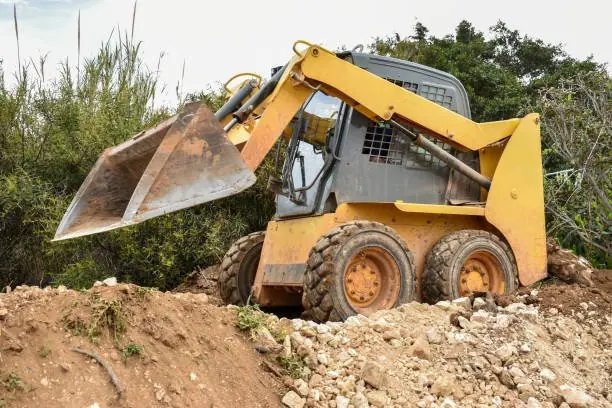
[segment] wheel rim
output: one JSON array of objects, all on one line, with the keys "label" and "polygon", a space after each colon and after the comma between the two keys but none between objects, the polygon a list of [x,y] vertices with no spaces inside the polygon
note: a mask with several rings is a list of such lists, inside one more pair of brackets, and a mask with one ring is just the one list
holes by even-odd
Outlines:
[{"label": "wheel rim", "polygon": [[394,307],[398,300],[401,286],[400,281],[400,270],[393,256],[383,248],[371,246],[362,248],[350,259],[344,272],[344,290],[347,301],[357,312],[366,315],[378,310]]},{"label": "wheel rim", "polygon": [[490,292],[496,294],[503,294],[505,291],[505,277],[501,264],[494,255],[486,251],[478,251],[469,255],[465,261],[459,274],[459,290],[461,296],[466,296],[473,292]]}]

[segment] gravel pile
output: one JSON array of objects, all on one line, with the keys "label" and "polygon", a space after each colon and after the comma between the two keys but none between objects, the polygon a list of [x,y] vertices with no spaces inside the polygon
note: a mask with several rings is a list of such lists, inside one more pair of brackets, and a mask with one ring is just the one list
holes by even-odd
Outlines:
[{"label": "gravel pile", "polygon": [[[271,353],[286,368],[291,361],[293,378],[285,377],[285,384],[291,389],[282,398],[283,405],[291,408],[314,407],[359,408],[378,407],[612,407],[612,316],[601,311],[594,303],[580,303],[581,310],[568,317],[552,307],[541,313],[537,306],[537,291],[510,299],[463,298],[450,302],[446,301],[433,305],[410,303],[393,310],[379,312],[369,317],[353,316],[343,323],[331,322],[322,324],[296,319],[290,320],[268,315],[266,325],[254,339],[258,350]],[[270,333],[283,333],[284,338],[275,343]]]}]

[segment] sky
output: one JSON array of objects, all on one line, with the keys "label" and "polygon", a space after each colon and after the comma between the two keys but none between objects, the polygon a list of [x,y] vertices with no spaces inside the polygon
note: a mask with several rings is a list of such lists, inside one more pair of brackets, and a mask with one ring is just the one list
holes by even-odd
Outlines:
[{"label": "sky", "polygon": [[[596,61],[612,64],[612,23],[612,0],[557,1],[535,0],[494,1],[490,0],[449,0],[427,1],[393,0],[365,1],[361,0],[255,1],[231,0],[138,0],[134,38],[141,41],[144,60],[151,69],[156,69],[160,54],[164,53],[160,67],[160,79],[167,86],[159,101],[169,104],[176,102],[175,87],[182,76],[182,66],[186,64],[182,87],[184,93],[205,89],[208,85],[222,82],[237,72],[252,71],[268,77],[271,67],[282,65],[292,56],[291,46],[295,40],[303,39],[332,49],[370,43],[374,37],[398,33],[403,37],[410,35],[416,21],[421,21],[436,37],[450,34],[461,20],[466,19],[485,32],[500,19],[511,28],[551,43],[562,43],[570,55],[581,59],[593,54]],[[77,65],[77,15],[81,11],[81,56],[93,56],[101,43],[107,40],[112,29],[130,30],[134,2],[130,0],[0,0],[0,56],[7,76],[17,70],[17,51],[13,21],[13,4],[17,5],[22,62],[47,54],[47,76],[52,75],[59,62],[67,58],[72,65]]]}]

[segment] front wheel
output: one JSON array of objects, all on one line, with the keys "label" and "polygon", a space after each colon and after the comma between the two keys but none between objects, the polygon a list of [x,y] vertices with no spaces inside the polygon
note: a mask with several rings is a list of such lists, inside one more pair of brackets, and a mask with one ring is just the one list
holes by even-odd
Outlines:
[{"label": "front wheel", "polygon": [[423,294],[424,300],[430,303],[467,296],[473,292],[490,292],[498,295],[511,293],[518,288],[517,267],[512,251],[500,238],[493,234],[482,230],[462,230],[450,234],[442,238],[428,253],[424,269],[423,288]]},{"label": "front wheel", "polygon": [[310,253],[306,269],[302,302],[305,310],[305,317],[318,321],[335,320],[343,320],[352,315],[358,314],[369,315],[379,310],[392,308],[412,300],[414,292],[414,269],[412,257],[401,237],[392,229],[380,223],[365,221],[355,221],[338,226],[320,238]]},{"label": "front wheel", "polygon": [[232,245],[224,257],[220,269],[218,284],[221,298],[226,304],[244,305],[249,298],[259,263],[262,248],[265,237],[265,232],[255,232],[239,239]]}]

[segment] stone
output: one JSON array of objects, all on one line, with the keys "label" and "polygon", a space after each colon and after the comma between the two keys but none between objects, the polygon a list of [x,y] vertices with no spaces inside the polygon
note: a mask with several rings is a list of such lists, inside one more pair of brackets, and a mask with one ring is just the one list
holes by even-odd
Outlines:
[{"label": "stone", "polygon": [[521,354],[527,354],[531,352],[531,347],[529,343],[525,343],[521,345],[519,350]]},{"label": "stone", "polygon": [[323,376],[317,373],[314,373],[310,378],[308,384],[310,388],[313,388],[320,384],[323,380]]},{"label": "stone", "polygon": [[500,346],[495,352],[495,355],[503,361],[504,363],[512,357],[512,356],[517,354],[517,351],[515,347],[507,344]]},{"label": "stone", "polygon": [[[475,312],[474,312],[470,318],[470,321],[480,323],[486,323],[488,319],[489,315],[489,313],[483,310],[479,310]],[[483,300],[481,298],[477,298],[475,299],[479,299]]]},{"label": "stone", "polygon": [[303,336],[313,338],[311,337],[316,337],[317,333],[317,332],[313,327],[309,326],[303,326],[300,331],[300,332]]},{"label": "stone", "polygon": [[512,315],[504,314],[500,314],[495,317],[495,327],[498,328],[508,328],[514,320],[514,318]]},{"label": "stone", "polygon": [[443,341],[443,337],[439,329],[434,328],[430,328],[426,333],[427,339],[430,344],[441,344]]},{"label": "stone", "polygon": [[486,307],[486,303],[485,299],[478,297],[474,299],[472,306],[472,308],[476,311],[480,310]]},{"label": "stone", "polygon": [[510,374],[507,369],[503,369],[499,372],[498,377],[500,382],[507,387],[511,389],[514,388],[515,384]]},{"label": "stone", "polygon": [[299,396],[296,392],[291,390],[284,395],[281,401],[284,405],[285,406],[289,408],[303,408],[306,402],[303,398]]},{"label": "stone", "polygon": [[472,326],[472,325],[468,319],[463,316],[459,315],[458,317],[457,315],[457,319],[459,327],[464,328],[462,329],[469,330]]},{"label": "stone", "polygon": [[93,287],[98,287],[103,286],[103,283],[100,281],[95,281],[93,285]]},{"label": "stone", "polygon": [[190,380],[192,381],[196,381],[198,378],[196,374],[197,373],[191,372],[189,375]]},{"label": "stone", "polygon": [[579,305],[580,307],[586,311],[587,309],[588,311],[589,305],[585,302],[581,302]]},{"label": "stone", "polygon": [[453,394],[457,386],[455,376],[451,374],[443,374],[437,378],[434,382],[431,387],[431,392],[436,395],[443,397],[449,396]]},{"label": "stone", "polygon": [[288,358],[290,358],[292,354],[291,339],[289,336],[285,336],[283,343],[283,348],[282,353],[283,357]]},{"label": "stone", "polygon": [[505,307],[504,309],[509,313],[515,314],[519,312],[520,310],[524,310],[528,307],[523,303],[511,303],[511,304]]},{"label": "stone", "polygon": [[338,395],[335,400],[336,404],[336,408],[348,408],[350,401],[348,398],[344,397],[345,396]]},{"label": "stone", "polygon": [[351,403],[354,407],[355,408],[369,408],[369,405],[367,397],[360,392],[357,392],[351,399]]},{"label": "stone", "polygon": [[540,377],[547,382],[550,383],[555,381],[557,377],[553,371],[547,368],[545,368],[540,371]]},{"label": "stone", "polygon": [[389,407],[389,398],[384,391],[377,390],[373,391],[367,393],[367,399],[370,404],[375,407],[380,408]]},{"label": "stone", "polygon": [[383,387],[387,384],[387,376],[386,374],[380,365],[371,361],[365,362],[365,364],[361,372],[361,378],[368,384],[375,388],[379,389]]},{"label": "stone", "polygon": [[47,377],[43,377],[40,381],[40,384],[44,387],[48,387],[50,383],[49,382],[48,378]]},{"label": "stone", "polygon": [[300,396],[305,397],[307,396],[309,391],[309,387],[307,383],[303,380],[302,379],[298,379],[294,381],[294,386]]},{"label": "stone", "polygon": [[402,337],[399,330],[386,330],[388,331],[383,332],[382,336],[384,340],[389,341],[395,339],[399,339]]},{"label": "stone", "polygon": [[422,335],[417,338],[413,344],[410,349],[410,354],[415,357],[426,360],[431,360],[431,355],[430,346],[426,335]]},{"label": "stone", "polygon": [[529,397],[527,401],[527,408],[541,408],[541,404],[540,403],[537,399],[533,397]]},{"label": "stone", "polygon": [[451,302],[447,300],[443,300],[436,303],[435,306],[445,311],[449,310],[452,306]]},{"label": "stone", "polygon": [[322,353],[321,353],[317,355],[317,360],[319,363],[324,365],[327,366],[329,362],[328,356],[326,354]]},{"label": "stone", "polygon": [[472,308],[471,302],[469,297],[461,297],[456,299],[452,300],[452,305],[462,308],[468,311],[470,311]]},{"label": "stone", "polygon": [[87,407],[88,408],[100,408],[100,405],[96,402],[94,402],[94,403]]},{"label": "stone", "polygon": [[8,309],[6,308],[0,308],[0,320],[5,320],[9,313]]},{"label": "stone", "polygon": [[450,398],[445,398],[439,406],[441,408],[456,408],[457,406],[457,404]]},{"label": "stone", "polygon": [[101,282],[106,286],[116,286],[117,284],[117,278],[115,277],[110,277],[105,279]]},{"label": "stone", "polygon": [[525,373],[518,367],[517,366],[513,366],[508,370],[513,379],[521,378],[525,377]]},{"label": "stone", "polygon": [[57,287],[57,291],[60,293],[63,293],[67,291],[68,290],[66,286],[64,285],[60,285]]},{"label": "stone", "polygon": [[346,351],[342,351],[336,356],[336,360],[340,362],[344,362],[350,359],[351,357],[351,355]]},{"label": "stone", "polygon": [[563,398],[571,407],[576,408],[581,408],[591,406],[593,398],[587,394],[583,391],[577,388],[566,384],[564,384],[559,387],[560,393]]}]

